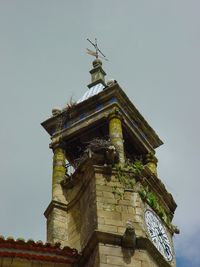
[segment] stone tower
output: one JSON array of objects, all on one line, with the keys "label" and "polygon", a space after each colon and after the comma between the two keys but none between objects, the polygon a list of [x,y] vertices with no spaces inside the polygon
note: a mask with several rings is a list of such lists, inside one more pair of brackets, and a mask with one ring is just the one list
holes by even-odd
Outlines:
[{"label": "stone tower", "polygon": [[179,231],[171,222],[176,208],[176,204],[157,175],[157,159],[155,155],[155,149],[163,143],[126,95],[118,83],[114,80],[105,83],[105,73],[102,67],[102,63],[98,58],[93,61],[93,67],[91,71],[91,83],[88,85],[89,89],[77,103],[71,103],[63,109],[53,109],[52,116],[41,124],[51,136],[50,147],[53,151],[52,200],[45,212],[47,220],[47,242],[60,242],[62,246],[69,246],[77,249],[81,254],[78,266],[97,267],[126,266],[133,267],[162,267],[176,266],[172,236]]}]

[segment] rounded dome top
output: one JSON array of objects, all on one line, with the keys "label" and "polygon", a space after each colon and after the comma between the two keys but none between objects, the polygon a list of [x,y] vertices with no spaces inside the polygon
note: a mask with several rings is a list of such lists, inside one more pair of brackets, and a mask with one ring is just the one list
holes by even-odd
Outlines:
[{"label": "rounded dome top", "polygon": [[93,62],[93,67],[97,67],[98,65],[102,65],[102,61],[98,58],[96,58]]}]

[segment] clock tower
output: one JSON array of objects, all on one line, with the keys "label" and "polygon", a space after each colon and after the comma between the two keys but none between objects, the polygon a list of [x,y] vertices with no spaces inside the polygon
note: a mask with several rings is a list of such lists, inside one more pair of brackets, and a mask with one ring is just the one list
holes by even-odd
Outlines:
[{"label": "clock tower", "polygon": [[157,159],[155,155],[155,149],[163,144],[161,140],[152,128],[140,113],[117,82],[113,80],[105,82],[105,73],[103,69],[101,60],[98,58],[93,61],[93,67],[91,71],[91,82],[88,86],[89,88],[80,100],[75,103],[71,103],[62,109],[53,109],[51,117],[41,124],[51,137],[50,147],[53,152],[52,199],[45,212],[47,223],[47,242],[60,242],[62,246],[69,246],[77,249],[81,255],[77,266],[90,267],[115,267],[119,266],[140,267],[176,267],[175,254],[173,244],[173,235],[179,231],[172,223],[176,205],[175,201],[162,182],[157,173]]}]

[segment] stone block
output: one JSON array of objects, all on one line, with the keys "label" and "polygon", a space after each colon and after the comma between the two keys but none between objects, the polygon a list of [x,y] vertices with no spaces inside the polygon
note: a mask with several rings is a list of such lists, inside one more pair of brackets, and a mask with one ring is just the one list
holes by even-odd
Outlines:
[{"label": "stone block", "polygon": [[119,266],[124,266],[124,262],[123,257],[117,256],[112,256],[108,255],[107,258],[107,263],[110,264],[116,265]]},{"label": "stone block", "polygon": [[100,253],[107,255],[118,256],[123,256],[122,252],[122,248],[119,246],[110,245],[106,245],[100,244],[99,249]]},{"label": "stone block", "polygon": [[117,227],[117,232],[122,235],[124,234],[126,228],[124,227]]},{"label": "stone block", "polygon": [[118,202],[119,205],[125,205],[130,206],[130,201],[128,200],[120,199]]},{"label": "stone block", "polygon": [[124,223],[120,220],[115,220],[107,218],[105,222],[107,225],[122,226],[124,226]]},{"label": "stone block", "polygon": [[118,200],[116,199],[115,198],[113,193],[107,192],[111,194],[112,194],[112,198],[106,198],[103,196],[97,196],[96,200],[97,202],[98,204],[98,202],[102,203],[117,204],[118,204]]},{"label": "stone block", "polygon": [[106,211],[98,210],[97,216],[103,218],[107,219],[106,218],[114,220],[121,220],[121,214],[119,212],[113,211]]},{"label": "stone block", "polygon": [[103,224],[99,224],[98,226],[98,230],[100,231],[113,233],[117,233],[117,226]]},{"label": "stone block", "polygon": [[114,194],[111,192],[103,191],[103,197],[108,198],[114,199]]},{"label": "stone block", "polygon": [[100,192],[112,192],[113,190],[113,188],[108,185],[98,185],[97,183],[96,187],[96,191],[98,192],[102,191]]},{"label": "stone block", "polygon": [[128,213],[133,215],[134,213],[135,215],[135,208],[134,207],[128,206]]},{"label": "stone block", "polygon": [[136,215],[143,215],[143,211],[140,207],[136,207],[135,210]]},{"label": "stone block", "polygon": [[98,217],[97,220],[98,224],[105,224],[105,222],[104,218]]}]

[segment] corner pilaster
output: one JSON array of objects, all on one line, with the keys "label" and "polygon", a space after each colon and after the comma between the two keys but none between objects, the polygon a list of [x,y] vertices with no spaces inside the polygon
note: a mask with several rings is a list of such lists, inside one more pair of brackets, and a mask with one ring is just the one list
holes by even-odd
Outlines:
[{"label": "corner pilaster", "polygon": [[59,242],[63,246],[67,245],[68,239],[67,216],[67,208],[66,201],[61,183],[64,180],[66,172],[65,161],[65,153],[64,149],[60,146],[56,146],[53,150],[54,154],[53,159],[52,185],[52,200],[44,214],[47,219],[47,242],[54,243]]},{"label": "corner pilaster", "polygon": [[122,119],[117,109],[110,114],[108,118],[109,120],[109,135],[112,142],[118,151],[119,155],[119,162],[123,165],[125,162],[124,148],[124,144],[122,128]]},{"label": "corner pilaster", "polygon": [[59,201],[61,202],[64,201],[62,189],[61,185],[61,181],[63,181],[65,177],[66,172],[65,161],[65,153],[63,148],[59,147],[58,147],[54,149],[53,164],[52,183],[52,200]]},{"label": "corner pilaster", "polygon": [[157,176],[157,166],[158,160],[154,154],[150,153],[146,155],[146,157],[145,161],[147,166],[153,174]]}]

